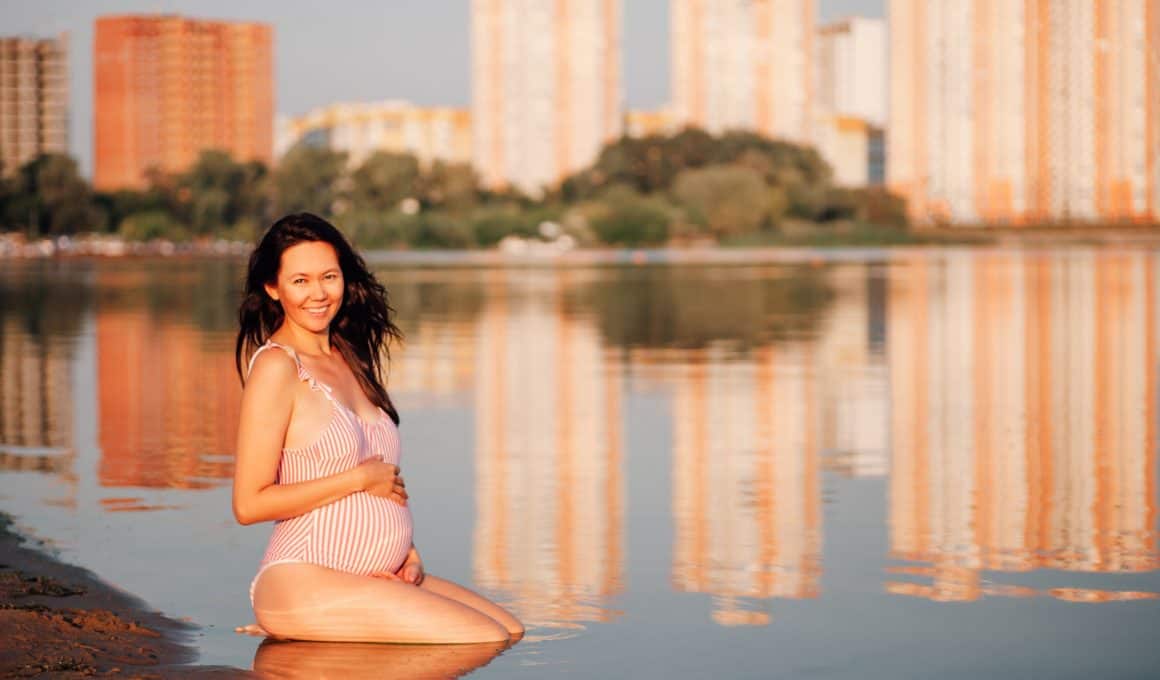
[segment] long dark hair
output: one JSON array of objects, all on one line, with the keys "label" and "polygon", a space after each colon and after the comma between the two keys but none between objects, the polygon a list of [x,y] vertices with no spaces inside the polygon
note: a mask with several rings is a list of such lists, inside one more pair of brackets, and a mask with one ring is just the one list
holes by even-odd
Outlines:
[{"label": "long dark hair", "polygon": [[284,322],[282,305],[267,294],[265,286],[276,282],[283,252],[294,245],[304,242],[324,242],[330,244],[337,254],[345,285],[342,304],[330,326],[330,341],[338,349],[370,401],[383,409],[397,425],[400,419],[381,380],[384,356],[389,363],[390,342],[402,340],[402,334],[392,321],[393,309],[389,306],[387,293],[338,229],[322,218],[310,213],[299,213],[285,216],[274,223],[262,238],[250,257],[239,314],[239,327],[235,351],[236,370],[245,384],[244,368],[252,356]]}]

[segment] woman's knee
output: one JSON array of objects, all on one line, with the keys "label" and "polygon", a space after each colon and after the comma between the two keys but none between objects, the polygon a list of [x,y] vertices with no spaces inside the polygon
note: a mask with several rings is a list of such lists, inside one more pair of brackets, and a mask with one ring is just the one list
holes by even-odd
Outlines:
[{"label": "woman's knee", "polygon": [[481,612],[464,607],[459,616],[463,621],[463,626],[453,626],[446,630],[452,638],[449,642],[470,643],[498,642],[505,643],[511,641],[511,635],[507,628],[501,623]]}]

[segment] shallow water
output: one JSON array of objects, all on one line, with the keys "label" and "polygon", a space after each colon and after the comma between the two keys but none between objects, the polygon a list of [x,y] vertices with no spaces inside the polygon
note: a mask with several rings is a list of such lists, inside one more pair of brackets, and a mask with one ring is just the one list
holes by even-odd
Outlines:
[{"label": "shallow water", "polygon": [[[416,523],[416,540],[430,572],[470,585],[509,605],[529,626],[529,638],[475,672],[478,677],[606,676],[665,677],[1140,677],[1160,673],[1156,463],[1160,254],[1154,251],[1075,248],[1055,251],[986,250],[831,251],[712,264],[617,261],[573,267],[461,266],[455,261],[377,260],[409,342],[393,354],[390,387],[403,416],[404,468]],[[198,623],[201,662],[381,676],[388,668],[466,669],[491,657],[490,651],[300,645],[274,648],[231,631],[250,618],[246,593],[270,527],[237,527],[230,516],[229,481],[240,392],[232,364],[234,301],[242,263],[230,260],[0,261],[0,508],[61,554],[170,615]]]}]

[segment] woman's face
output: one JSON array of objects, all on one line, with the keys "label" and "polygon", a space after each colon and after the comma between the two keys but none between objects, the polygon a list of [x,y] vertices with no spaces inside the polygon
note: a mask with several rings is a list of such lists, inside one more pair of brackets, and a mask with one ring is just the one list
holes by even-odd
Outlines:
[{"label": "woman's face", "polygon": [[275,300],[281,303],[287,321],[313,333],[324,332],[335,317],[342,303],[344,288],[344,280],[335,249],[328,243],[321,241],[309,241],[299,243],[285,250],[282,254],[276,282],[265,286],[266,292]]}]

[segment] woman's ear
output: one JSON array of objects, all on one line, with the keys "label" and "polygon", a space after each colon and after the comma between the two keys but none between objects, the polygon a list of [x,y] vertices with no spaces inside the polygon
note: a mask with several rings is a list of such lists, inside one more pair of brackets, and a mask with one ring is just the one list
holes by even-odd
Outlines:
[{"label": "woman's ear", "polygon": [[278,301],[278,297],[277,290],[276,286],[268,284],[264,284],[265,291],[269,297],[275,301]]}]

